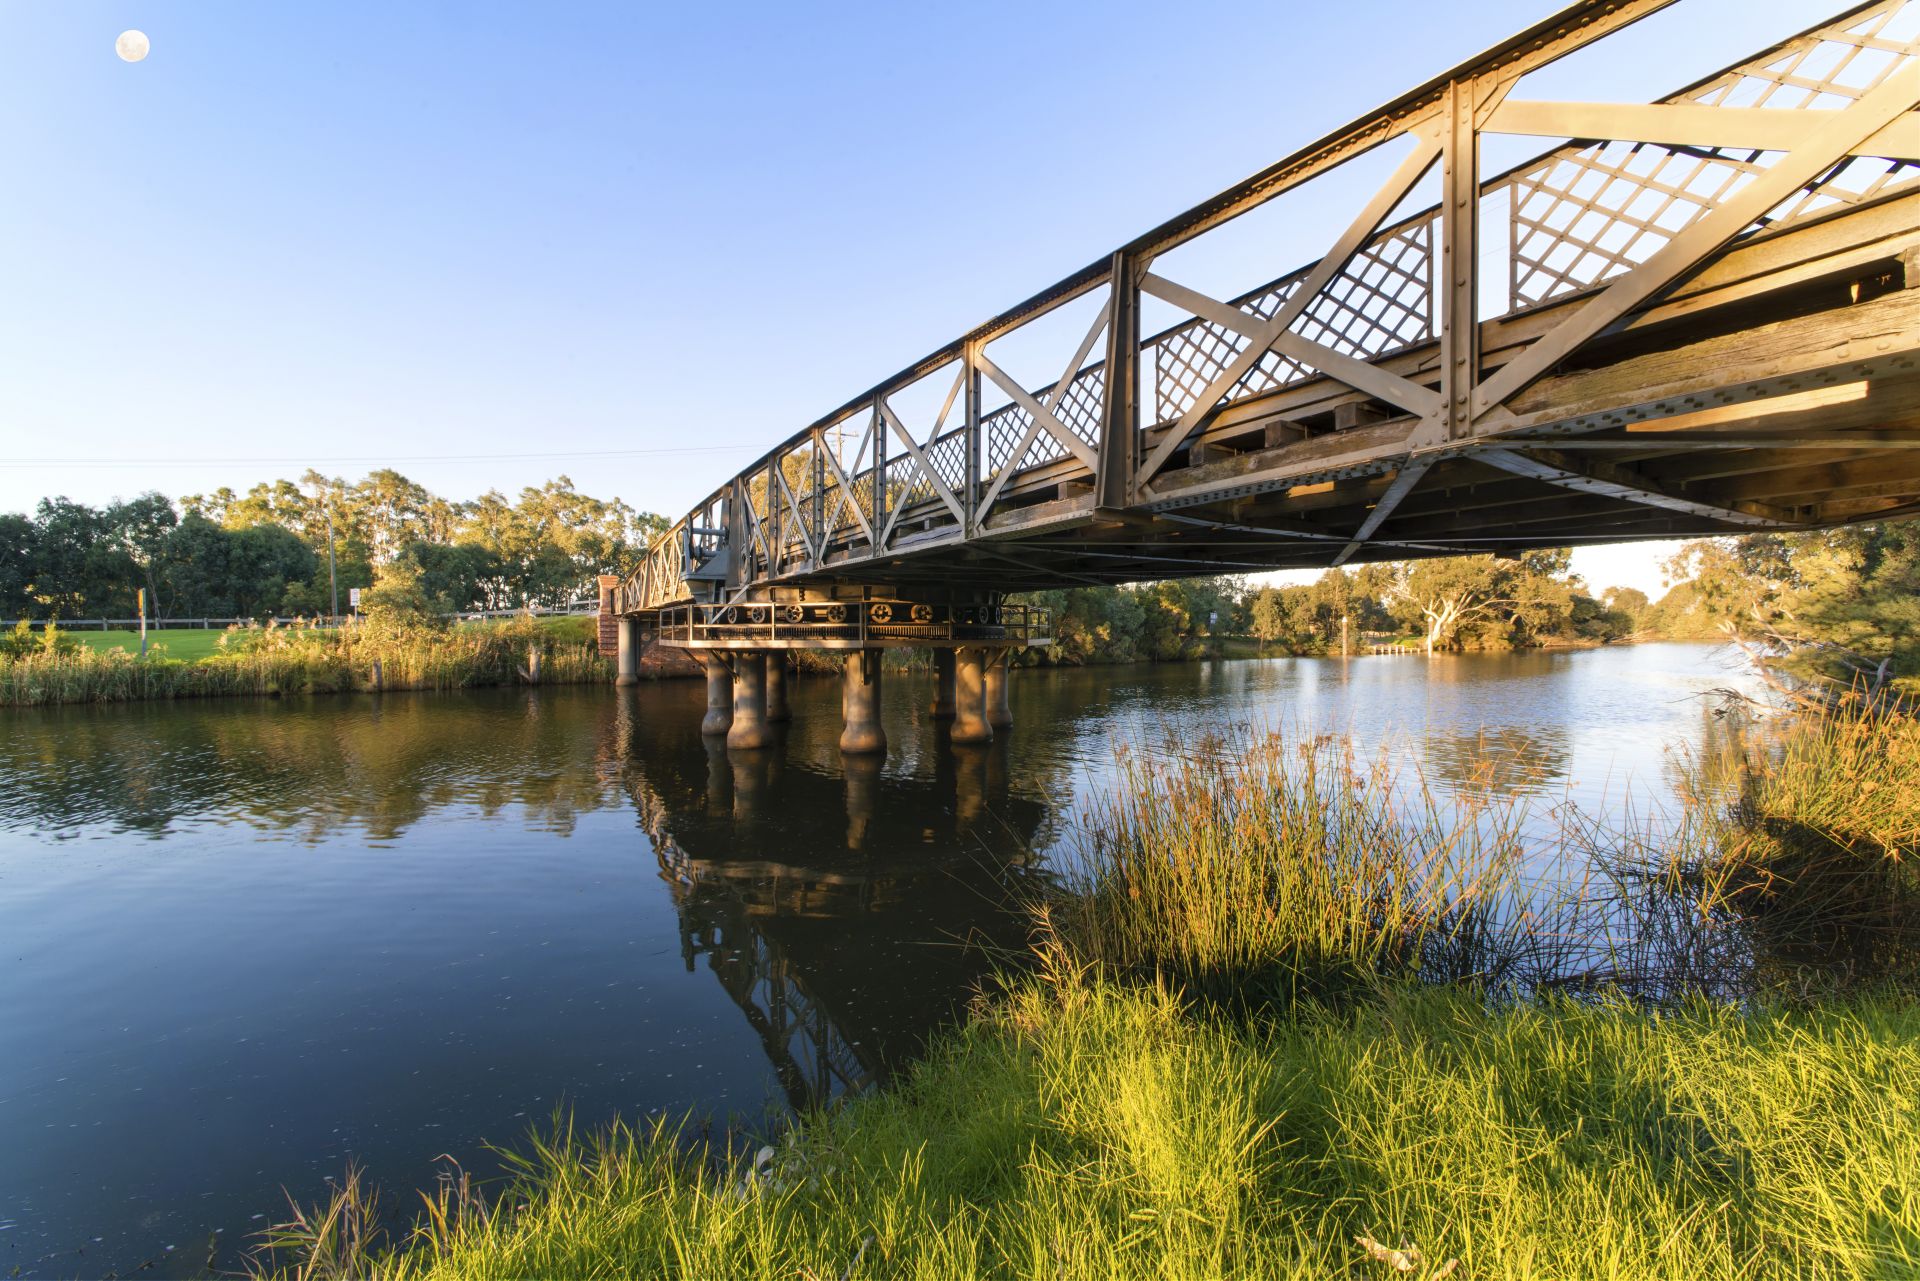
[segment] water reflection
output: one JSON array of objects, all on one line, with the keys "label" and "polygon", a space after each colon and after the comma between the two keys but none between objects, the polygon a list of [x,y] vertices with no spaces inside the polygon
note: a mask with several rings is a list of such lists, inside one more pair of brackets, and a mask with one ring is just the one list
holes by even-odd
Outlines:
[{"label": "water reflection", "polygon": [[1536,727],[1499,726],[1428,733],[1423,737],[1423,759],[1429,781],[1463,795],[1473,797],[1521,797],[1548,794],[1568,778],[1571,753],[1570,735],[1564,726]]},{"label": "water reflection", "polygon": [[[731,752],[709,740],[697,758],[677,735],[635,738],[626,783],[679,918],[680,951],[689,972],[707,969],[753,1028],[791,1106],[815,1104],[883,1080],[942,1025],[991,968],[993,953],[1017,947],[1025,935],[1020,900],[1034,871],[1034,841],[1048,815],[1045,804],[1007,791],[1004,750],[936,754],[929,775],[890,775],[880,757],[846,757],[836,774],[793,756],[784,734],[771,749]],[[980,838],[990,812],[996,825],[994,845]]]}]

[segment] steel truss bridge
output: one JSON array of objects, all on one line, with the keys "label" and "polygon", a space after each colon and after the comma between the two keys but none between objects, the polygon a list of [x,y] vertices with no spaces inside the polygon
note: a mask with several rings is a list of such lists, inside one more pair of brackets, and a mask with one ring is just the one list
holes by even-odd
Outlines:
[{"label": "steel truss bridge", "polygon": [[[1523,78],[1574,51],[1599,46],[1675,0],[1585,0],[1276,163],[977,327],[784,440],[680,519],[613,592],[612,609],[691,647],[978,640],[1002,627],[1000,596],[1010,590],[1883,520],[1920,513],[1920,0],[1874,0],[1649,105],[1532,99]],[[1304,266],[1246,261],[1247,291],[1218,298],[1179,281],[1164,256],[1267,202],[1387,146],[1406,154],[1338,236]],[[1078,300],[1093,299],[1093,320],[1049,384],[1026,386],[997,364],[995,344]],[[1553,139],[1551,149],[1511,169],[1482,176],[1481,141],[1496,134]],[[1179,310],[1177,324],[1143,336],[1140,317],[1146,298]],[[895,403],[928,380],[940,408],[915,419]]]}]

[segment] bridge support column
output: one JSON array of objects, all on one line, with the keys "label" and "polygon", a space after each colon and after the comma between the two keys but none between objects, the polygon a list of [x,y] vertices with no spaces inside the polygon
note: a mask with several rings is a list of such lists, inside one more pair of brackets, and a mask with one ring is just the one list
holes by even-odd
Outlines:
[{"label": "bridge support column", "polygon": [[955,649],[948,647],[934,649],[933,656],[935,679],[934,697],[930,707],[930,716],[935,719],[950,719],[955,716],[956,700],[955,688],[956,676]]},{"label": "bridge support column", "polygon": [[787,656],[784,651],[775,650],[765,653],[766,720],[773,723],[784,723],[791,719],[787,687]]},{"label": "bridge support column", "polygon": [[963,647],[956,651],[955,719],[951,732],[951,741],[960,744],[990,742],[994,734],[985,713],[986,651],[976,647]]},{"label": "bridge support column", "polygon": [[1011,651],[1003,649],[992,654],[987,660],[984,675],[984,711],[988,723],[997,730],[1011,727],[1013,722],[1008,689]]},{"label": "bridge support column", "polygon": [[887,743],[881,721],[881,649],[864,649],[847,655],[843,680],[843,712],[844,726],[839,745],[843,754],[884,753]]},{"label": "bridge support column", "polygon": [[766,679],[767,664],[762,653],[747,652],[737,654],[732,665],[732,716],[726,742],[730,749],[756,749],[768,746],[773,742],[773,732],[767,718]]},{"label": "bridge support column", "polygon": [[617,619],[617,671],[616,686],[630,686],[638,683],[638,664],[640,645],[640,619],[632,616],[623,616]]},{"label": "bridge support column", "polygon": [[707,687],[707,709],[701,724],[701,734],[708,736],[724,736],[729,732],[733,717],[732,676],[725,658],[717,652],[708,652],[702,655]]}]

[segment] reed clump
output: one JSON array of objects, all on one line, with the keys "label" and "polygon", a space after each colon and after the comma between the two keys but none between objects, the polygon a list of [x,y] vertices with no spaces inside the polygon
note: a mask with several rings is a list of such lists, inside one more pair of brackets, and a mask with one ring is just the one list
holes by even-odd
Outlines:
[{"label": "reed clump", "polygon": [[17,706],[230,696],[269,696],[374,690],[441,690],[520,683],[529,679],[529,655],[540,654],[540,683],[580,683],[611,679],[611,664],[601,656],[582,619],[513,621],[443,625],[413,621],[394,623],[376,619],[337,629],[275,624],[228,629],[213,655],[189,661],[169,657],[162,632],[143,659],[124,650],[40,650],[0,663],[0,705]]},{"label": "reed clump", "polygon": [[1280,734],[1241,729],[1150,755],[1122,750],[1115,787],[1094,803],[1055,897],[1043,906],[1043,932],[1080,960],[1120,976],[1160,978],[1200,996],[1246,1006],[1330,998],[1395,980],[1510,982],[1524,953],[1520,887],[1513,873],[1521,849],[1516,807],[1492,798],[1442,802],[1418,775],[1402,776],[1384,754],[1361,763],[1347,740],[1330,735],[1294,742]]},{"label": "reed clump", "polygon": [[1722,914],[1749,937],[1762,962],[1789,980],[1804,983],[1813,970],[1828,982],[1895,982],[1920,990],[1920,722],[1886,705],[1854,699],[1829,709],[1745,726],[1712,755],[1686,762],[1682,786],[1706,829],[1699,853],[1671,860],[1666,874],[1695,891],[1704,910]]}]

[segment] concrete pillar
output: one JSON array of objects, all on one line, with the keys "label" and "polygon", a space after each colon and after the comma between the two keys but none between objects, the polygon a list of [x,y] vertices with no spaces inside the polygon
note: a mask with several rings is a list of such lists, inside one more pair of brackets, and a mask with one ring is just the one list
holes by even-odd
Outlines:
[{"label": "concrete pillar", "polygon": [[787,653],[781,649],[765,653],[766,718],[769,722],[784,723],[791,719],[787,693]]},{"label": "concrete pillar", "polygon": [[701,656],[705,667],[707,687],[707,709],[701,725],[701,734],[709,736],[722,736],[728,733],[732,722],[733,706],[731,687],[732,679],[730,670],[724,658],[719,653],[708,651]]},{"label": "concrete pillar", "polygon": [[1011,727],[1013,723],[1008,691],[1010,651],[1001,650],[989,657],[984,675],[984,699],[986,720],[997,730]]},{"label": "concrete pillar", "polygon": [[950,647],[941,647],[933,650],[935,690],[929,714],[935,719],[952,719],[955,714],[955,650]]},{"label": "concrete pillar", "polygon": [[844,669],[843,690],[843,712],[844,726],[840,741],[841,752],[850,754],[879,753],[886,751],[886,740],[881,721],[881,650],[865,649],[848,654]]},{"label": "concrete pillar", "polygon": [[762,653],[746,652],[735,655],[732,677],[732,720],[727,735],[728,749],[756,749],[768,746],[773,742],[773,732],[767,718],[766,699],[766,658]]},{"label": "concrete pillar", "polygon": [[617,671],[616,686],[629,686],[637,684],[640,641],[640,619],[632,616],[623,616],[617,619]]},{"label": "concrete pillar", "polygon": [[985,715],[985,650],[970,646],[961,648],[956,653],[956,714],[951,733],[952,742],[962,744],[990,742],[993,736],[992,728]]}]

